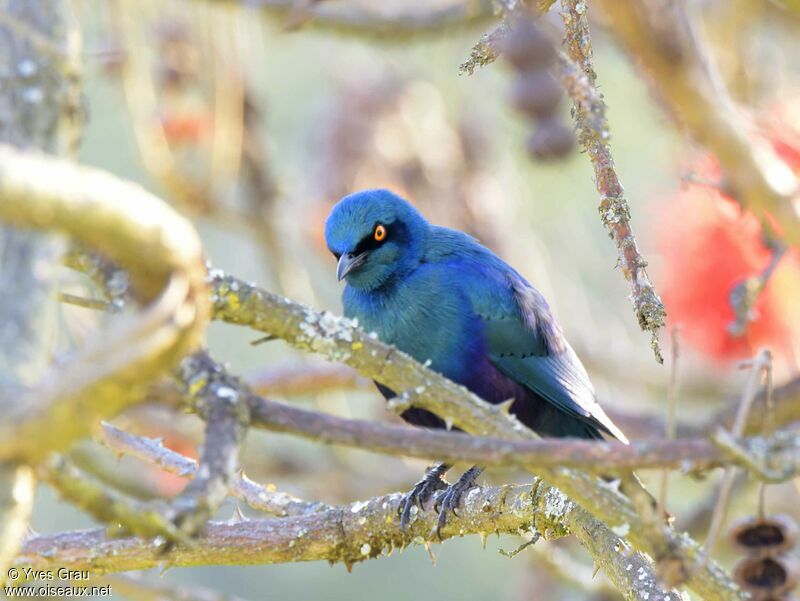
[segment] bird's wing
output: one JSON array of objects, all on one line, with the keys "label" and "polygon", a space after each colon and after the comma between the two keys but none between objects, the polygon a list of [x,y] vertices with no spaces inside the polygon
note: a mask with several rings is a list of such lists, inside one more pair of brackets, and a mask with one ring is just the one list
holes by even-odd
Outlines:
[{"label": "bird's wing", "polygon": [[501,293],[483,294],[479,292],[473,295],[473,307],[484,323],[490,360],[503,374],[528,388],[562,411],[587,422],[626,443],[627,439],[606,414],[596,400],[594,390],[584,367],[565,339],[543,296],[518,274],[510,269],[495,271]]}]

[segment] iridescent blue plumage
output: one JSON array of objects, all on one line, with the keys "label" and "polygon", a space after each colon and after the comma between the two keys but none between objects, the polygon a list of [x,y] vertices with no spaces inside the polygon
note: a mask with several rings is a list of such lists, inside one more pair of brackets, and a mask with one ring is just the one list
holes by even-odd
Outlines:
[{"label": "iridescent blue plumage", "polygon": [[[514,398],[511,410],[524,424],[544,436],[598,438],[604,433],[628,442],[598,404],[586,371],[563,335],[544,298],[521,275],[486,248],[464,233],[429,224],[409,203],[387,190],[366,190],[343,198],[334,208],[326,223],[325,232],[328,247],[339,259],[339,274],[347,280],[343,298],[345,315],[357,318],[362,326],[422,362],[429,361],[432,369],[463,385],[490,403],[499,403]],[[420,426],[441,427],[443,422],[425,411],[413,410],[403,415],[410,422]],[[387,397],[393,392],[381,388]]]}]

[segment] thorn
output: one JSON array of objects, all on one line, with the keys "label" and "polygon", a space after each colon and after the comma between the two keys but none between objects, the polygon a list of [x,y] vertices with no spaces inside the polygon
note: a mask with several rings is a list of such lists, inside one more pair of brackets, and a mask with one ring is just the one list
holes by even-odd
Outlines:
[{"label": "thorn", "polygon": [[252,346],[257,346],[264,343],[277,339],[277,336],[271,335],[267,335],[265,336],[257,339],[250,342],[251,347]]},{"label": "thorn", "polygon": [[38,537],[39,533],[36,531],[28,524],[27,529],[27,533],[26,535],[28,539],[32,539]]},{"label": "thorn", "polygon": [[172,565],[167,563],[168,562],[161,562],[159,565],[159,576],[163,577],[166,572],[173,567]]},{"label": "thorn", "polygon": [[595,568],[592,574],[592,579],[594,579],[599,572],[601,568],[600,564],[596,564],[595,567]]},{"label": "thorn", "polygon": [[437,561],[436,556],[429,542],[425,540],[424,545],[428,554],[432,564],[434,567],[437,565]]},{"label": "thorn", "polygon": [[497,405],[500,412],[509,416],[511,407],[515,401],[515,397],[512,397]]},{"label": "thorn", "polygon": [[233,513],[230,519],[225,523],[228,525],[233,525],[249,521],[249,519],[243,513],[238,503],[236,503],[234,507]]},{"label": "thorn", "polygon": [[449,418],[449,417],[445,419],[445,425],[447,430],[452,430],[453,426],[453,422],[452,418]]},{"label": "thorn", "polygon": [[479,534],[481,543],[483,550],[485,550],[488,537],[488,535],[484,532],[480,532]]}]

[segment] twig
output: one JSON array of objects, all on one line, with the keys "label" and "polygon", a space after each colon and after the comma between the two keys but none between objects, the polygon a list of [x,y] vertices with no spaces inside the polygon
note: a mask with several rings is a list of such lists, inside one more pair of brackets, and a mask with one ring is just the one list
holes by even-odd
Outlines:
[{"label": "twig", "polygon": [[[764,417],[764,423],[762,433],[765,437],[773,431],[773,419],[774,407],[773,392],[774,388],[773,373],[773,363],[768,361],[764,371],[765,414]],[[759,496],[758,515],[763,521],[765,514],[765,506],[766,486],[766,482],[761,482],[759,486]]]},{"label": "twig", "polygon": [[537,15],[547,13],[556,0],[537,0],[526,7],[525,3],[509,2],[500,2],[500,9],[503,14],[504,20],[490,32],[483,34],[471,50],[469,58],[459,66],[459,74],[472,75],[476,68],[483,67],[494,62],[502,53],[502,43],[510,31],[508,19],[513,18],[514,14],[526,8]]},{"label": "twig", "polygon": [[23,458],[35,463],[53,451],[65,448],[74,440],[87,434],[94,423],[143,398],[146,384],[159,376],[195,346],[208,321],[209,306],[204,279],[205,270],[200,242],[192,226],[158,199],[138,187],[97,170],[42,155],[25,153],[4,146],[0,148],[0,219],[17,226],[62,230],[128,268],[134,292],[148,306],[136,316],[116,320],[114,327],[86,343],[84,349],[69,360],[50,369],[37,386],[23,393],[0,425],[0,459]]},{"label": "twig", "polygon": [[759,274],[746,278],[737,284],[730,292],[729,300],[734,312],[734,320],[728,325],[727,330],[734,336],[742,336],[746,333],[748,324],[755,319],[754,307],[759,296],[763,291],[786,251],[786,246],[775,240],[770,243],[771,256],[769,263]]},{"label": "twig", "polygon": [[510,30],[509,24],[504,21],[491,31],[482,35],[479,40],[473,47],[467,60],[460,64],[458,70],[459,74],[473,75],[476,69],[490,64],[496,60],[500,54],[500,46]]},{"label": "twig", "polygon": [[[102,426],[102,435],[101,442],[116,453],[130,455],[154,464],[169,473],[184,477],[194,478],[199,468],[197,462],[163,446],[160,440],[137,436],[120,430],[105,422]],[[256,510],[281,517],[299,515],[327,510],[331,507],[322,503],[304,501],[286,493],[268,489],[251,480],[240,470],[234,475],[229,484],[229,493]]]},{"label": "twig", "polygon": [[[731,433],[735,437],[741,436],[744,430],[747,418],[759,388],[765,367],[771,360],[769,350],[762,349],[753,360],[751,370],[743,392]],[[726,514],[730,492],[736,472],[734,467],[727,467],[724,473],[718,499],[714,510],[712,514],[711,523],[705,545],[705,553],[710,556],[713,551],[719,536]]]},{"label": "twig", "polygon": [[616,171],[609,143],[610,134],[605,114],[605,104],[596,89],[596,75],[593,68],[591,40],[588,26],[587,7],[585,0],[562,0],[562,15],[565,26],[565,36],[569,57],[578,69],[578,74],[562,56],[559,60],[563,80],[574,104],[574,112],[579,133],[579,138],[593,165],[597,189],[601,197],[599,208],[601,218],[618,251],[618,263],[625,277],[630,283],[634,308],[640,328],[651,333],[651,345],[658,363],[664,363],[658,341],[658,333],[665,324],[666,311],[646,272],[647,263],[639,251],[630,222],[630,209]]}]

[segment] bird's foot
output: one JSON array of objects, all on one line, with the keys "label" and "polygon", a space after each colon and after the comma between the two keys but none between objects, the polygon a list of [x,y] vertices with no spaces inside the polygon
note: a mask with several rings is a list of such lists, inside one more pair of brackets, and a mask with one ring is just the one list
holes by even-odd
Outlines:
[{"label": "bird's foot", "polygon": [[474,466],[468,470],[453,484],[448,487],[443,494],[438,497],[435,502],[434,508],[439,511],[437,523],[435,530],[437,536],[441,541],[441,529],[446,525],[447,517],[447,513],[450,512],[457,516],[457,509],[464,493],[478,486],[475,481],[484,469],[477,466]]},{"label": "bird's foot", "polygon": [[423,477],[414,487],[411,491],[406,494],[402,500],[400,507],[400,522],[401,530],[405,531],[410,521],[412,508],[416,507],[420,510],[424,510],[424,505],[433,495],[437,491],[448,489],[448,484],[443,478],[449,466],[442,464],[437,464],[428,469]]}]

